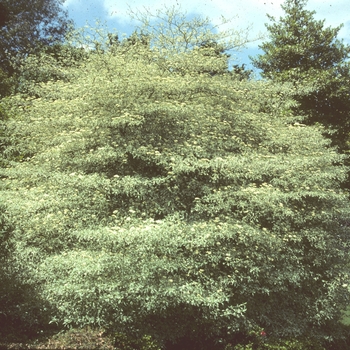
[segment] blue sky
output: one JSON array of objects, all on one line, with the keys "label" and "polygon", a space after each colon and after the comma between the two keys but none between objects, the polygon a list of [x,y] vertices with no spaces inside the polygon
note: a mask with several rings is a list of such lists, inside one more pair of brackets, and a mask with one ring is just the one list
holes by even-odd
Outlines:
[{"label": "blue sky", "polygon": [[[145,7],[153,11],[163,8],[165,3],[167,6],[180,5],[182,10],[190,14],[198,14],[205,17],[209,17],[214,24],[218,22],[221,15],[227,18],[233,18],[231,25],[239,29],[243,29],[250,25],[251,29],[250,34],[251,38],[255,38],[260,33],[266,33],[266,29],[264,23],[268,22],[266,15],[267,13],[277,18],[284,14],[280,6],[284,0],[171,0],[155,0],[151,1],[143,0],[126,1],[118,0],[66,0],[64,5],[68,12],[70,18],[74,20],[76,27],[80,27],[86,24],[93,26],[97,19],[107,24],[108,28],[117,30],[120,34],[125,33],[129,36],[137,24],[136,22],[132,22],[128,13],[128,9],[141,10]],[[350,7],[349,0],[308,0],[307,9],[316,11],[315,19],[326,19],[326,25],[334,27],[344,24],[338,36],[339,39],[344,39],[345,42],[350,44]],[[237,65],[244,63],[251,68],[250,64],[249,55],[254,56],[260,52],[258,46],[262,41],[251,41],[246,48],[234,53]]]}]

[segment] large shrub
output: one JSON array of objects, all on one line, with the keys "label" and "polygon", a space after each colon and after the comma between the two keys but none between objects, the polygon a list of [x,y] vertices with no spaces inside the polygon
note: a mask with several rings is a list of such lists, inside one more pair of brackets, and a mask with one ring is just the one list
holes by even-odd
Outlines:
[{"label": "large shrub", "polygon": [[6,123],[11,136],[8,154],[13,150],[25,155],[1,171],[5,188],[1,193],[15,226],[14,267],[26,269],[25,282],[34,286],[51,311],[51,321],[66,326],[100,326],[120,333],[146,334],[161,342],[176,342],[186,339],[202,348],[207,344],[238,339],[238,335],[262,329],[269,335],[288,338],[296,336],[327,338],[327,325],[338,320],[348,294],[345,260],[345,220],[349,210],[346,198],[339,187],[345,176],[342,158],[322,136],[319,128],[303,126],[290,112],[292,87],[236,80],[230,75],[198,74],[198,66],[215,64],[210,56],[207,60],[198,49],[187,53],[176,63],[188,68],[175,71],[164,63],[164,53],[137,43],[126,50],[122,47],[112,52],[92,53],[89,59],[77,67],[66,67],[77,79],[43,83],[36,87],[37,97],[14,96],[11,103],[16,116]]}]

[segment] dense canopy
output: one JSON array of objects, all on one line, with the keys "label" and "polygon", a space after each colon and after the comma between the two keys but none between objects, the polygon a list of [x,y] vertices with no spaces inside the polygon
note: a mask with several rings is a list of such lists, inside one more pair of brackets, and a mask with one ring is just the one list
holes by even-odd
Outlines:
[{"label": "dense canopy", "polygon": [[[339,318],[347,296],[345,265],[345,220],[350,208],[340,187],[346,176],[343,159],[322,135],[322,129],[302,125],[289,109],[294,106],[292,86],[246,81],[224,73],[213,76],[202,72],[220,62],[198,50],[170,57],[166,65],[162,53],[136,42],[130,46],[103,52],[93,51],[77,66],[64,66],[64,79],[33,85],[34,95],[18,95],[1,102],[8,115],[6,141],[1,197],[9,227],[6,242],[14,242],[7,260],[11,268],[5,271],[6,277],[14,273],[35,297],[22,297],[21,308],[36,313],[38,323],[48,320],[65,326],[88,325],[151,335],[160,342],[177,341],[186,337],[196,340],[203,349],[211,341],[234,341],[238,335],[261,329],[276,337],[326,337],[329,323]],[[176,64],[178,69],[168,69]]]}]

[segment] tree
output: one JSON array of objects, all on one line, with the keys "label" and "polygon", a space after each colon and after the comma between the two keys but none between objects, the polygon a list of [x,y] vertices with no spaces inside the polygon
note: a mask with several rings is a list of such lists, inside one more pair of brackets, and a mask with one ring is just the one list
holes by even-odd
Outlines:
[{"label": "tree", "polygon": [[50,45],[63,39],[71,23],[67,18],[67,13],[60,7],[65,0],[1,0],[0,3],[2,15],[0,21],[0,68],[12,75],[14,69],[11,63],[18,57],[22,58],[34,51],[40,50],[44,46]]},{"label": "tree", "polygon": [[223,48],[225,51],[234,49],[238,50],[248,43],[254,40],[258,40],[260,37],[254,39],[249,37],[249,33],[250,27],[243,29],[232,28],[223,30],[219,28],[225,25],[227,26],[231,21],[223,17],[221,23],[213,25],[210,19],[199,16],[195,16],[189,20],[187,13],[183,12],[179,6],[174,6],[170,7],[166,7],[162,10],[157,10],[155,13],[145,8],[144,11],[130,11],[130,16],[141,24],[137,27],[137,31],[146,35],[151,38],[151,46],[160,50],[164,49],[168,54],[172,53],[187,52],[204,45],[209,44],[214,42],[220,45],[220,52]]},{"label": "tree", "polygon": [[349,96],[350,80],[350,65],[348,60],[350,53],[350,46],[337,39],[337,35],[342,26],[334,28],[324,26],[324,20],[320,21],[314,19],[314,11],[305,10],[306,0],[286,0],[282,7],[285,12],[285,16],[276,21],[274,17],[268,15],[268,18],[274,23],[266,25],[270,35],[270,40],[259,46],[265,53],[253,59],[253,64],[262,71],[262,76],[275,81],[291,81],[298,88],[296,97],[300,105],[296,112],[303,113],[306,117],[306,122],[311,123],[319,122],[327,126],[329,131],[337,132],[331,135],[333,142],[343,149],[347,148],[346,144],[350,127],[350,100]]},{"label": "tree", "polygon": [[[163,69],[164,51],[148,48],[136,41],[127,51],[119,44],[114,50],[96,52],[80,65],[65,65],[66,74],[74,79],[42,82],[36,86],[37,97],[22,94],[9,98],[8,112],[17,116],[6,120],[8,165],[0,170],[2,188],[0,198],[6,207],[8,219],[13,225],[12,269],[24,272],[20,279],[34,289],[50,314],[51,321],[61,326],[98,326],[139,336],[150,335],[161,343],[191,341],[195,350],[236,343],[239,336],[263,330],[273,338],[308,337],[314,340],[323,340],[333,334],[331,328],[337,321],[349,295],[346,270],[347,252],[345,243],[347,230],[340,222],[349,216],[349,203],[340,187],[346,173],[343,165],[344,157],[331,148],[318,127],[301,125],[290,110],[295,104],[292,85],[233,79],[230,74],[211,75],[198,73],[196,60],[190,67],[186,53],[182,53],[190,69],[179,73]],[[202,55],[202,63],[215,65],[210,56]]]},{"label": "tree", "polygon": [[[251,27],[239,29],[235,26],[230,26],[232,19],[221,18],[221,22],[215,25],[212,22],[208,17],[195,16],[189,19],[187,13],[183,12],[179,6],[172,6],[159,10],[155,13],[146,8],[142,11],[129,11],[132,18],[140,23],[137,28],[137,34],[148,36],[150,46],[166,56],[167,69],[176,72],[188,72],[194,68],[194,74],[200,73],[215,74],[227,73],[230,62],[230,52],[238,51],[244,47],[247,43],[261,39],[260,35],[256,37],[250,37]],[[197,67],[194,67],[192,60],[198,61]],[[201,56],[206,56],[203,60]],[[211,67],[205,67],[206,64]]]}]

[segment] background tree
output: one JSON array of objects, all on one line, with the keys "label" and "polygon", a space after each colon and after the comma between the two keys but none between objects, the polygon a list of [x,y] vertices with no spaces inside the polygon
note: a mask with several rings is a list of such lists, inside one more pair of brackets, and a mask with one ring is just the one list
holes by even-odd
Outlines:
[{"label": "background tree", "polygon": [[151,46],[160,49],[165,49],[168,53],[175,52],[177,53],[190,51],[208,43],[215,42],[226,50],[243,48],[241,47],[255,39],[249,37],[249,26],[245,29],[240,29],[234,28],[223,30],[220,27],[228,24],[232,21],[222,17],[222,22],[217,25],[213,25],[210,19],[199,16],[195,16],[189,20],[187,13],[183,12],[179,6],[173,6],[158,10],[155,13],[145,8],[144,11],[129,11],[132,18],[140,23],[137,28],[137,31],[143,33],[151,38]]},{"label": "background tree", "polygon": [[2,16],[0,22],[0,69],[10,77],[15,71],[14,63],[31,53],[39,51],[45,47],[63,39],[71,23],[67,18],[67,14],[62,8],[63,0],[1,0],[0,3]]},{"label": "background tree", "polygon": [[350,99],[349,95],[350,83],[350,67],[349,62],[350,46],[337,39],[337,35],[342,26],[334,28],[324,26],[325,20],[319,21],[314,19],[315,12],[306,10],[306,0],[286,0],[282,7],[286,14],[277,21],[268,14],[268,18],[274,23],[266,25],[270,36],[269,41],[263,43],[260,47],[265,53],[253,59],[253,64],[262,71],[262,76],[275,81],[291,81],[297,89],[295,94],[299,104],[297,112],[305,115],[307,123],[321,123],[327,126],[327,130],[331,132],[332,141],[343,150],[348,148],[347,141],[350,128]]},{"label": "background tree", "polygon": [[241,50],[247,43],[261,39],[261,35],[254,37],[250,37],[251,26],[247,26],[247,28],[239,29],[235,25],[229,26],[235,20],[222,17],[219,24],[214,25],[210,19],[199,16],[195,16],[189,20],[187,14],[183,12],[179,6],[172,6],[153,12],[146,8],[142,11],[136,11],[130,10],[130,14],[133,19],[139,22],[137,29],[137,33],[145,35],[150,39],[150,48],[156,48],[160,54],[162,52],[166,57],[167,69],[178,72],[187,72],[195,67],[191,64],[193,51],[199,52],[204,56],[211,57],[210,64],[212,70],[204,66],[204,62],[209,62],[208,59],[201,60],[201,55],[196,57],[199,59],[198,65],[194,73],[200,72],[210,74],[226,73],[231,64],[230,56],[232,52]]}]

